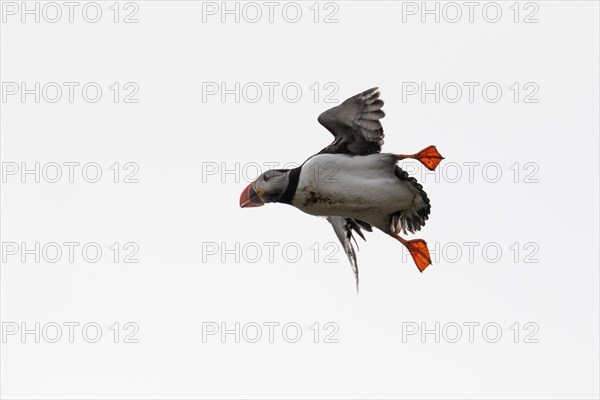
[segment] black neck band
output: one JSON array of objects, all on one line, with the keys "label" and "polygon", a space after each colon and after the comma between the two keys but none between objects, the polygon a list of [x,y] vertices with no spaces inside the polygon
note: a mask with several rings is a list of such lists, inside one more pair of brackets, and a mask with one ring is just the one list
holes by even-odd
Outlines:
[{"label": "black neck band", "polygon": [[293,198],[295,194],[296,190],[298,186],[300,173],[302,168],[301,166],[290,170],[288,175],[289,179],[288,186],[282,196],[277,202],[282,203],[291,204]]}]

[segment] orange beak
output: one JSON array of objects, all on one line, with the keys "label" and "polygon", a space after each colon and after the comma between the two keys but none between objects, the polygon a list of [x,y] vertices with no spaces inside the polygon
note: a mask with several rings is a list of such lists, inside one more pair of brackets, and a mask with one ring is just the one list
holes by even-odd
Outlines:
[{"label": "orange beak", "polygon": [[258,207],[264,205],[264,202],[261,197],[262,193],[254,191],[254,182],[246,187],[242,192],[240,196],[240,208],[254,207]]}]

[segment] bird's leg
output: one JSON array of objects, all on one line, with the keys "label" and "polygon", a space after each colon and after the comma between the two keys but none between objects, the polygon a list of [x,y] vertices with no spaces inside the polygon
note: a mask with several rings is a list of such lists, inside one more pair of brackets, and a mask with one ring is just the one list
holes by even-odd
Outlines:
[{"label": "bird's leg", "polygon": [[423,239],[406,240],[399,236],[399,235],[392,231],[388,234],[397,240],[405,246],[409,251],[416,265],[420,272],[423,272],[428,266],[432,264],[428,248],[426,243]]},{"label": "bird's leg", "polygon": [[416,159],[419,161],[429,169],[433,171],[438,165],[444,157],[437,151],[436,147],[432,145],[427,147],[419,152],[415,154],[409,155],[397,155],[397,159],[401,160],[409,158]]}]

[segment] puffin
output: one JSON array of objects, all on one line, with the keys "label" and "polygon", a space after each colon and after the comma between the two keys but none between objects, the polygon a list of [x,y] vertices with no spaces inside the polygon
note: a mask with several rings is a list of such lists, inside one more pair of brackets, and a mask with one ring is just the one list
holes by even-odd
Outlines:
[{"label": "puffin", "polygon": [[374,227],[398,241],[407,248],[418,270],[422,272],[432,263],[427,243],[422,239],[404,239],[400,234],[414,233],[422,228],[428,219],[431,208],[430,200],[419,182],[396,164],[403,159],[416,159],[430,170],[435,170],[443,158],[435,146],[429,146],[414,154],[381,153],[384,137],[381,120],[385,115],[379,88],[375,87],[358,94],[319,115],[318,122],[334,136],[333,142],[309,158],[297,168],[268,170],[247,186],[240,195],[241,208],[259,207],[267,203],[281,203],[290,205],[310,215],[324,217],[330,223],[348,258],[355,277],[356,285],[358,291],[358,268],[356,252],[352,242],[357,245],[353,232],[366,241],[363,231],[372,232]]}]

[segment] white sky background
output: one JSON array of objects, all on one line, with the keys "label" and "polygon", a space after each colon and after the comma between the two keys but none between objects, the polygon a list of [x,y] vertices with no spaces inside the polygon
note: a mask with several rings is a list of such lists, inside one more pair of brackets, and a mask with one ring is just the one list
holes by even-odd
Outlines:
[{"label": "white sky background", "polygon": [[[303,14],[297,24],[285,20],[281,1],[268,22],[268,9],[261,1],[262,19],[251,24],[254,11],[240,4],[240,23],[231,14],[221,23],[221,3],[203,4],[206,12],[218,7],[216,15],[204,14],[202,2],[121,2],[116,24],[113,2],[99,2],[102,14],[97,24],[84,20],[81,1],[70,24],[67,7],[58,2],[63,18],[50,24],[55,11],[40,4],[40,23],[31,14],[21,23],[21,3],[2,2],[0,81],[2,85],[1,122],[3,262],[1,272],[1,394],[3,398],[395,397],[595,398],[599,397],[598,190],[599,31],[597,1],[529,3],[498,2],[502,17],[493,24],[495,6],[480,1],[469,23],[468,8],[459,2],[462,18],[453,24],[454,10],[439,2],[440,21],[421,13],[421,2],[321,2],[316,24],[313,2],[299,3]],[[434,143],[446,158],[436,174],[426,174],[412,162],[403,164],[422,182],[433,204],[429,222],[415,237],[428,240],[435,262],[421,275],[399,243],[380,232],[369,233],[366,244],[359,240],[360,295],[356,294],[352,272],[329,223],[280,204],[241,210],[237,202],[241,191],[265,163],[300,163],[331,142],[331,135],[315,121],[320,112],[373,85],[381,87],[384,105],[385,152],[412,153]],[[208,322],[234,329],[236,321],[247,327],[236,344],[234,334],[202,336]],[[90,162],[98,163],[103,175],[97,183],[87,183],[80,168]],[[97,243],[103,254],[96,264],[84,260],[80,249],[87,243]],[[440,82],[440,101],[407,92],[424,82],[429,90]],[[80,89],[90,81],[102,88],[102,95],[95,104],[85,100]],[[94,322],[103,330],[97,343],[89,343],[80,328]],[[232,90],[239,81],[239,99],[205,92],[224,83]],[[289,343],[281,329],[288,322],[303,329],[298,343]],[[62,257],[52,264],[53,247],[44,255],[41,248],[52,241],[61,244]],[[31,93],[21,100],[21,82],[31,89],[40,81],[39,104]],[[40,184],[31,173],[21,182],[22,163],[33,169],[40,162]],[[30,253],[22,263],[22,242],[30,250],[40,242],[39,264]],[[65,162],[80,163],[70,184]],[[39,344],[32,333],[21,337],[22,327],[33,330],[40,323]],[[78,242],[72,264],[64,242]],[[51,184],[55,169],[52,162],[61,165],[63,177]],[[124,257],[137,246],[136,263],[124,263]],[[262,326],[262,338],[251,344],[255,324]],[[124,96],[137,88],[136,103],[124,103]],[[55,88],[48,82],[57,82],[64,93],[54,104]],[[64,82],[76,82],[72,104]],[[70,344],[66,322],[78,323]],[[270,344],[266,322],[278,323]],[[122,182],[137,165],[136,183]],[[135,325],[137,343],[123,343]],[[440,335],[421,336],[421,328],[436,329]],[[62,326],[62,337],[54,344],[55,324]],[[474,82],[473,102],[463,82]],[[276,85],[271,103],[265,81]],[[114,162],[119,162],[119,182],[114,184]],[[117,241],[120,249],[116,264],[111,246]],[[254,81],[263,91],[255,103]],[[324,339],[337,326],[333,344]],[[119,322],[119,338],[114,342],[114,322]],[[131,12],[138,23],[122,23]],[[322,22],[331,12],[338,23]],[[473,338],[470,342],[468,324],[475,323]],[[119,89],[119,101],[114,103],[115,81]],[[294,86],[303,91],[294,103]],[[463,95],[454,103],[456,85]],[[495,326],[503,331],[495,344]],[[286,99],[281,87],[292,86]],[[481,89],[491,85],[486,100]],[[503,91],[494,103],[496,86]],[[463,335],[454,342],[458,325]],[[276,249],[270,260],[268,243]],[[315,321],[320,334],[315,344]]]}]

